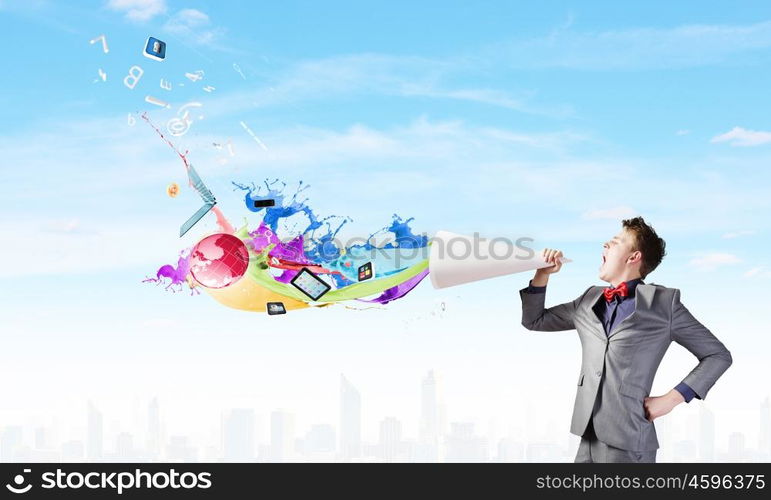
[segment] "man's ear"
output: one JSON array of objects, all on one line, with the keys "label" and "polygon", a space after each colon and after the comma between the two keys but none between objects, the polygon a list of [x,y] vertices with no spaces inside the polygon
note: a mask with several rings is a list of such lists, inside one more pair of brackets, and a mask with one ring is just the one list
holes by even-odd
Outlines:
[{"label": "man's ear", "polygon": [[641,262],[642,258],[642,253],[639,251],[635,251],[628,257],[627,262],[629,264],[633,264]]}]

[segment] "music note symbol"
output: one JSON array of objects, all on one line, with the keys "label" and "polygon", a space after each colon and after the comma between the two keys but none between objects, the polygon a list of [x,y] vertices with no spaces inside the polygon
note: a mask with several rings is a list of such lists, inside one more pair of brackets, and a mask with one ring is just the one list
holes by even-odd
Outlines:
[{"label": "music note symbol", "polygon": [[102,44],[103,50],[105,54],[109,52],[109,49],[107,44],[105,35],[103,34],[93,39],[88,43],[92,44],[92,45],[101,40]]}]

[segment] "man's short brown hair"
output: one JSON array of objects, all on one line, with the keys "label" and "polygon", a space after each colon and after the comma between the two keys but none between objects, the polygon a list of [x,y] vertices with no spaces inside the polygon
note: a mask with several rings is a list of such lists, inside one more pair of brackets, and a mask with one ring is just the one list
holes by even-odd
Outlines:
[{"label": "man's short brown hair", "polygon": [[644,278],[660,264],[666,254],[666,244],[664,240],[658,236],[653,227],[645,222],[644,217],[636,217],[622,221],[622,227],[633,235],[633,250],[642,252],[642,261],[640,269],[641,276]]}]

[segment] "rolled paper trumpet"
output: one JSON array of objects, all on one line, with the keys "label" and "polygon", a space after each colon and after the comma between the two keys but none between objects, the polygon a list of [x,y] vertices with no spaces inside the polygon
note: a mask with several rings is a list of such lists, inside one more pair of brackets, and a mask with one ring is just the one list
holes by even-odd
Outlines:
[{"label": "rolled paper trumpet", "polygon": [[[440,289],[511,274],[549,267],[554,264],[546,262],[541,253],[525,247],[520,247],[503,238],[489,239],[474,238],[440,230],[432,240],[429,262],[429,275],[434,288]],[[564,257],[559,260],[563,263],[573,262]]]}]

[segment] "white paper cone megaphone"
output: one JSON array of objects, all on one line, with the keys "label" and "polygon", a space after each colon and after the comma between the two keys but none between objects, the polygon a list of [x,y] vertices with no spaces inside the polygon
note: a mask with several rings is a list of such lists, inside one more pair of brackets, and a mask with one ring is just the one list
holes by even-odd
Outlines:
[{"label": "white paper cone megaphone", "polygon": [[[492,239],[474,238],[440,230],[432,239],[429,261],[429,275],[434,288],[439,289],[487,279],[552,266],[543,259],[540,253],[524,246],[520,247],[503,238]],[[570,262],[569,259],[561,258],[562,263]]]}]

